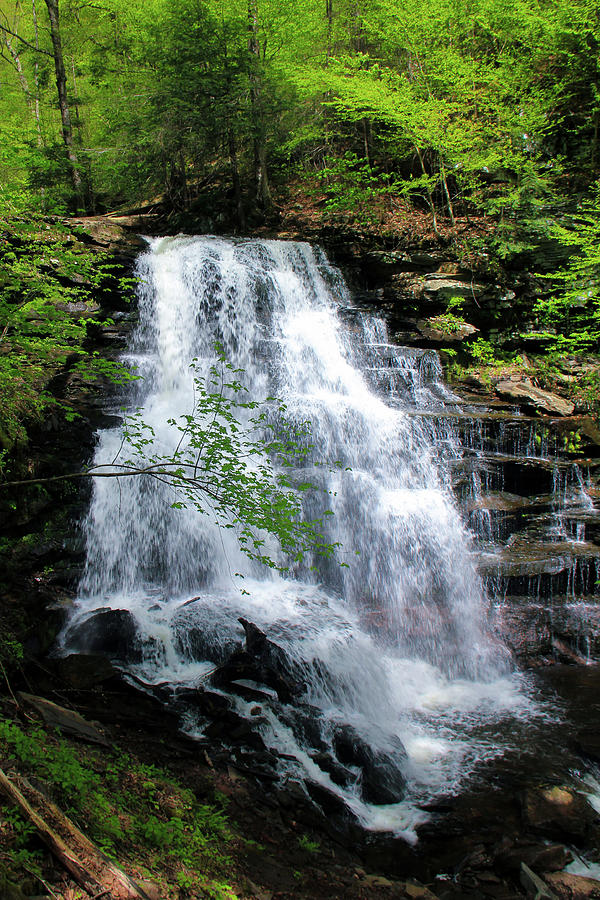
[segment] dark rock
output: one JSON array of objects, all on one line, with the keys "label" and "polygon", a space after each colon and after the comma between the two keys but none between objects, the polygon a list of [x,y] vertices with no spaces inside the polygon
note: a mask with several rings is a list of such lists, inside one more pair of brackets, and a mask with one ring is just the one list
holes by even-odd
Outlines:
[{"label": "dark rock", "polygon": [[339,786],[346,787],[353,783],[357,780],[357,774],[351,770],[342,765],[334,759],[330,753],[324,752],[311,753],[311,759],[318,765],[320,769],[328,774],[333,782]]},{"label": "dark rock", "polygon": [[199,688],[193,689],[191,688],[177,689],[175,699],[178,704],[192,705],[196,708],[205,716],[212,719],[221,719],[231,710],[232,702],[229,698],[217,692]]},{"label": "dark rock", "polygon": [[275,699],[275,693],[271,694],[264,690],[261,690],[243,682],[236,681],[232,681],[229,686],[229,690],[246,700],[250,702],[258,702],[267,704],[271,701]]},{"label": "dark rock", "polygon": [[213,683],[217,686],[229,686],[233,682],[247,679],[263,684],[273,689],[282,703],[290,703],[305,691],[305,686],[298,678],[297,668],[283,649],[268,639],[265,634],[252,623],[240,618],[246,635],[246,649],[239,649],[233,652],[225,663],[217,668],[212,677]]},{"label": "dark rock", "polygon": [[600,731],[593,729],[585,729],[577,732],[575,739],[575,746],[584,755],[600,763]]},{"label": "dark rock", "polygon": [[114,677],[117,673],[114,667],[106,657],[94,654],[72,654],[66,657],[59,659],[56,663],[57,674],[70,686],[78,690],[86,690],[102,683]]},{"label": "dark rock", "polygon": [[337,756],[342,764],[359,767],[362,771],[362,793],[365,801],[374,804],[391,804],[399,802],[405,797],[406,780],[399,767],[406,761],[407,755],[405,749],[398,740],[398,752],[393,756],[382,751],[374,751],[357,733],[350,725],[344,725],[337,728],[334,733],[333,745]]},{"label": "dark rock", "polygon": [[205,735],[211,739],[219,739],[226,743],[241,743],[265,753],[269,752],[262,738],[255,730],[259,722],[255,719],[249,720],[230,709],[211,723],[205,730]]},{"label": "dark rock", "polygon": [[344,799],[325,786],[309,780],[306,783],[306,787],[311,797],[318,805],[322,810],[326,816],[336,816],[344,818],[346,815],[350,815],[349,811],[346,806]]},{"label": "dark rock", "polygon": [[67,635],[67,647],[76,648],[86,653],[105,655],[112,659],[132,662],[141,661],[141,648],[138,637],[136,623],[132,614],[127,610],[106,608],[98,610],[86,619],[68,630]]},{"label": "dark rock", "polygon": [[552,836],[578,841],[585,839],[596,817],[594,812],[582,796],[569,788],[556,785],[544,788],[529,788],[524,793],[522,803],[522,813],[527,825],[536,831]]},{"label": "dark rock", "polygon": [[556,843],[527,843],[507,841],[494,851],[494,862],[496,869],[503,874],[507,873],[512,877],[519,877],[521,863],[523,862],[531,869],[537,872],[547,872],[560,871],[573,860],[573,855],[569,849],[562,844]]}]

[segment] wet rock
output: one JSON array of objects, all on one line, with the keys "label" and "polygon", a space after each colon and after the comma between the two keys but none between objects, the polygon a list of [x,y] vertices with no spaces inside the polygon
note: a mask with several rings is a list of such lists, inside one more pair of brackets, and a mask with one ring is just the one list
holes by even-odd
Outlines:
[{"label": "wet rock", "polygon": [[600,898],[600,882],[594,879],[564,872],[561,872],[543,876],[546,882],[556,897],[560,900],[591,900],[591,898]]},{"label": "wet rock", "polygon": [[346,787],[355,782],[357,778],[356,773],[342,765],[334,759],[330,753],[324,752],[317,752],[310,755],[312,759],[320,769],[328,774],[333,782],[339,786]]},{"label": "wet rock", "polygon": [[329,753],[329,748],[322,736],[322,713],[317,708],[305,703],[300,703],[289,709],[285,710],[285,721],[291,728],[295,738],[299,743],[312,748],[319,752]]},{"label": "wet rock", "polygon": [[573,855],[569,849],[562,844],[557,843],[537,844],[507,841],[496,849],[494,855],[494,864],[497,870],[503,873],[507,873],[513,877],[519,877],[521,863],[525,863],[529,868],[537,872],[549,872],[560,871],[573,860]]},{"label": "wet rock", "polygon": [[393,756],[382,751],[374,751],[358,734],[350,725],[337,727],[334,733],[333,745],[337,756],[341,763],[348,766],[358,766],[362,771],[361,781],[363,798],[366,802],[378,805],[393,804],[401,801],[404,797],[406,786],[406,780],[399,767],[407,758],[406,750],[398,740],[398,752]]},{"label": "wet rock", "polygon": [[205,730],[206,736],[212,740],[219,740],[225,743],[240,743],[264,753],[269,753],[262,738],[255,730],[260,723],[256,718],[249,720],[232,710],[228,710],[212,722]]},{"label": "wet rock", "polygon": [[106,657],[95,654],[72,654],[57,661],[56,666],[57,673],[69,686],[79,690],[87,690],[109,680],[117,675],[117,671]]},{"label": "wet rock", "polygon": [[575,408],[573,403],[552,393],[543,390],[526,381],[500,381],[495,387],[497,394],[504,399],[511,400],[540,412],[550,415],[563,416],[571,416]]},{"label": "wet rock", "polygon": [[578,731],[575,738],[575,745],[578,751],[593,760],[600,762],[600,732],[595,729],[586,729]]},{"label": "wet rock", "polygon": [[305,785],[310,796],[318,805],[326,816],[335,816],[343,818],[351,814],[347,808],[344,799],[328,788],[316,782],[308,780]]},{"label": "wet rock", "polygon": [[552,836],[564,837],[574,841],[582,841],[587,835],[595,818],[594,812],[582,796],[569,788],[558,786],[541,788],[530,788],[525,791],[523,797],[522,813],[527,825],[536,831]]},{"label": "wet rock", "polygon": [[132,614],[128,610],[104,608],[97,611],[82,622],[72,627],[67,634],[67,642],[69,647],[74,647],[86,653],[93,654],[102,654],[116,660],[125,660],[129,662],[137,662],[141,660],[141,649],[138,637],[136,623]]},{"label": "wet rock", "polygon": [[248,679],[265,685],[273,689],[282,703],[290,703],[305,691],[305,686],[299,679],[296,667],[283,649],[273,642],[254,624],[240,617],[246,636],[246,649],[238,649],[232,653],[225,663],[217,668],[212,677],[213,683],[219,687],[228,686],[232,683]]},{"label": "wet rock", "polygon": [[246,700],[250,702],[256,702],[269,704],[276,696],[275,692],[271,693],[266,690],[261,690],[258,686],[256,687],[251,683],[239,681],[232,681],[229,685],[229,690]]},{"label": "wet rock", "polygon": [[212,719],[219,719],[225,716],[232,708],[232,701],[227,697],[217,692],[204,689],[200,687],[195,689],[187,688],[178,690],[175,699],[178,704],[192,705],[196,708],[205,716]]}]

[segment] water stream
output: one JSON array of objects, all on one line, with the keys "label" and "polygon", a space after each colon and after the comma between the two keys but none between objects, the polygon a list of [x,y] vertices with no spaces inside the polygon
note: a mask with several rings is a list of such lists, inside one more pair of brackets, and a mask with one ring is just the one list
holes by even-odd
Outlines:
[{"label": "water stream", "polygon": [[[338,794],[367,828],[396,831],[411,839],[425,814],[420,807],[440,794],[457,790],[480,762],[502,752],[510,738],[511,724],[532,715],[532,704],[508,654],[488,625],[488,600],[476,565],[473,536],[463,521],[451,489],[452,465],[463,453],[455,432],[430,413],[442,410],[451,397],[441,383],[439,362],[435,353],[392,346],[381,318],[354,307],[341,276],[320,251],[302,243],[181,236],[152,240],[139,261],[139,322],[125,358],[142,376],[122,402],[131,410],[140,408],[164,454],[173,450],[174,432],[167,421],[190,412],[194,401],[191,359],[204,374],[214,362],[217,339],[254,399],[275,395],[285,402],[290,420],[311,422],[315,461],[340,462],[341,468],[317,467],[309,477],[327,491],[307,500],[310,515],[320,512],[324,496],[334,515],[328,518],[328,539],[341,543],[339,562],[313,560],[315,569],[299,564],[286,576],[252,562],[239,551],[234,531],[218,529],[209,515],[172,507],[170,488],[142,477],[98,480],[86,522],[87,562],[75,608],[64,636],[65,651],[86,649],[85,626],[103,609],[128,610],[136,623],[138,654],[127,663],[130,672],[150,684],[205,685],[210,672],[244,639],[238,616],[251,620],[284,651],[303,677],[305,691],[301,704],[287,704],[265,695],[258,727],[267,746],[279,754],[281,777],[309,779]],[[348,728],[373,751],[394,783],[394,766],[406,783],[398,802],[374,803],[365,792],[359,765],[345,759],[346,777],[336,777],[330,761],[339,755],[341,729]],[[104,464],[118,457],[123,440],[120,427],[100,433],[95,462]],[[200,734],[205,723],[190,711],[185,727]],[[235,695],[237,711],[247,716],[256,703]]]}]

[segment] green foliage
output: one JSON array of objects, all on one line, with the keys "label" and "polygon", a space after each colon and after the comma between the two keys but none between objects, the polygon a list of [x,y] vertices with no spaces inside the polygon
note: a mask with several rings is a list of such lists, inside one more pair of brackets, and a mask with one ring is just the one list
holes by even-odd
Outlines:
[{"label": "green foliage", "polygon": [[451,312],[447,312],[428,318],[426,321],[428,326],[449,336],[457,333],[466,323],[464,318]]},{"label": "green foliage", "polygon": [[[107,855],[116,858],[129,848],[143,846],[153,853],[158,866],[178,869],[177,879],[182,887],[201,884],[209,896],[230,900],[234,896],[228,886],[218,879],[214,881],[203,874],[209,856],[213,868],[224,864],[217,842],[226,843],[230,836],[223,807],[217,800],[214,804],[200,803],[190,790],[182,788],[158,767],[142,764],[127,754],[116,751],[111,759],[106,757],[106,750],[99,751],[89,748],[84,752],[61,738],[49,735],[40,728],[23,726],[16,722],[5,720],[0,723],[0,751],[4,759],[11,760],[23,773],[30,773],[48,784],[59,805],[70,815],[85,823],[91,837]],[[11,865],[16,871],[22,863],[35,863],[38,858],[29,851],[29,840],[34,828],[16,812],[3,810],[3,817],[12,830]]]},{"label": "green foliage", "polygon": [[493,345],[489,341],[479,338],[469,344],[468,351],[473,360],[479,365],[487,366],[491,366],[498,362],[497,354]]},{"label": "green foliage", "polygon": [[26,440],[26,422],[39,421],[58,402],[46,389],[48,381],[67,360],[86,378],[92,379],[100,375],[119,381],[133,376],[118,364],[89,354],[83,347],[87,336],[86,318],[93,304],[92,295],[106,276],[102,256],[93,253],[77,240],[72,231],[60,223],[30,214],[26,216],[11,216],[0,219],[0,395],[2,402],[0,413],[0,445],[9,448]]},{"label": "green foliage", "polygon": [[539,299],[534,310],[538,314],[541,324],[548,329],[546,334],[550,347],[569,352],[598,348],[600,344],[600,182],[596,182],[594,195],[584,200],[576,213],[564,217],[561,222],[552,223],[551,230],[553,236],[565,247],[569,254],[567,265],[562,269],[545,277],[556,285],[550,294]]},{"label": "green foliage", "polygon": [[319,852],[320,848],[320,842],[312,840],[306,835],[301,835],[298,840],[299,848],[309,853],[315,854]]},{"label": "green foliage", "polygon": [[390,192],[390,188],[381,177],[373,171],[368,161],[360,158],[353,152],[347,150],[342,157],[327,156],[323,161],[323,167],[316,172],[317,187],[314,192],[324,192],[326,199],[323,207],[330,213],[352,213],[352,218],[364,221],[375,218],[377,200]]},{"label": "green foliage", "polygon": [[7,671],[17,667],[23,658],[23,648],[22,644],[10,630],[4,625],[0,627],[0,667]]}]

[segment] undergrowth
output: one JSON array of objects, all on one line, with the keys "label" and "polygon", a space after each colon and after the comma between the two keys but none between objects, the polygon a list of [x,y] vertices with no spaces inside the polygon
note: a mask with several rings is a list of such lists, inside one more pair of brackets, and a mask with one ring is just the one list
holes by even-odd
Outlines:
[{"label": "undergrowth", "polygon": [[[161,897],[220,900],[234,900],[236,896],[226,880],[231,861],[226,854],[227,846],[234,838],[228,827],[223,798],[216,796],[211,803],[200,802],[193,792],[178,783],[162,768],[142,762],[116,747],[111,750],[72,744],[60,736],[48,733],[41,728],[8,719],[0,722],[0,755],[4,769],[13,769],[43,784],[54,801],[94,842],[107,856],[139,878],[161,881]],[[41,856],[32,825],[14,807],[2,806],[1,811],[0,855],[7,863],[13,879],[17,881],[32,873],[41,878]]]}]

